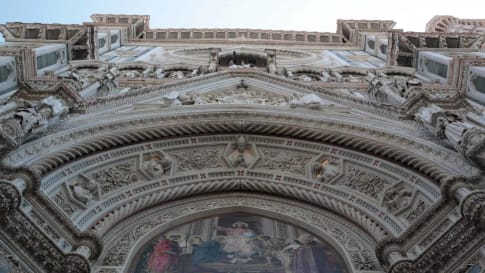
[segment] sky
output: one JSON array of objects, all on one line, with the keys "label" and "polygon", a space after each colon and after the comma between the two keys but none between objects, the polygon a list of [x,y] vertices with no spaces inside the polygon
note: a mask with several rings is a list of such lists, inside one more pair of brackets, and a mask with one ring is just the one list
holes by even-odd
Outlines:
[{"label": "sky", "polygon": [[[462,18],[484,18],[485,0],[403,0],[399,1],[381,0],[270,0],[154,0],[0,0],[0,23],[11,22],[69,23],[78,24],[91,21],[89,15],[96,13],[135,14],[151,15],[150,27],[154,28],[242,28],[336,32],[336,19],[370,19],[393,20],[397,22],[396,28],[408,31],[423,31],[427,22],[435,15],[450,15]],[[0,42],[4,39],[0,35]]]}]

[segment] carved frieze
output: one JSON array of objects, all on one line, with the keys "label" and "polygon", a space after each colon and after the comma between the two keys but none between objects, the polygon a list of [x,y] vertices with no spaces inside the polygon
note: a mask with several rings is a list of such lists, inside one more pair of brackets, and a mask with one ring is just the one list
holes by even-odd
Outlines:
[{"label": "carved frieze", "polygon": [[219,147],[215,148],[205,148],[199,149],[185,150],[177,152],[176,151],[168,152],[169,156],[176,160],[177,171],[182,171],[199,170],[207,168],[220,168],[225,166],[222,160],[222,152]]},{"label": "carved frieze", "polygon": [[292,173],[299,175],[305,175],[307,165],[314,156],[303,153],[292,152],[260,146],[258,149],[261,155],[261,160],[256,167],[261,168],[265,168],[270,170],[287,172]]},{"label": "carved frieze", "polygon": [[384,189],[391,185],[393,183],[383,176],[372,173],[367,170],[362,166],[357,165],[350,163],[344,163],[344,176],[340,179],[333,183],[336,185],[343,186],[363,194],[372,199],[379,201],[384,193]]},{"label": "carved frieze", "polygon": [[406,209],[411,206],[414,195],[413,190],[410,186],[403,182],[398,183],[386,189],[384,193],[382,205],[391,213],[398,213],[398,212]]},{"label": "carved frieze", "polygon": [[140,180],[139,175],[137,171],[136,164],[135,160],[130,160],[128,161],[122,162],[107,166],[107,167],[91,172],[87,175],[91,180],[99,184],[99,186],[103,195],[122,187],[135,183]]}]

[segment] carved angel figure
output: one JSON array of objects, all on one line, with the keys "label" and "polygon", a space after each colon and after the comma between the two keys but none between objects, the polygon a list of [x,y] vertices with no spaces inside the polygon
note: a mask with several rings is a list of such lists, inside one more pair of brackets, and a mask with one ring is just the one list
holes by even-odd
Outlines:
[{"label": "carved angel figure", "polygon": [[91,180],[84,181],[80,181],[78,180],[71,184],[70,187],[74,198],[83,203],[86,204],[92,200],[93,200],[95,195],[97,192],[97,185],[95,181]]}]

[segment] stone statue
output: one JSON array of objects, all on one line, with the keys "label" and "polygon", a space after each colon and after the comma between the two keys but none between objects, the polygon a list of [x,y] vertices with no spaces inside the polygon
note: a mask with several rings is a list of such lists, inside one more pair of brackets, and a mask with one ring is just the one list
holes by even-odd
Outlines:
[{"label": "stone statue", "polygon": [[0,125],[2,135],[14,145],[18,145],[25,141],[39,136],[46,131],[48,127],[57,121],[61,115],[67,113],[68,109],[63,100],[58,99],[52,96],[43,99],[37,106],[25,101],[24,106],[16,108],[15,112],[7,114],[5,120]]},{"label": "stone statue", "polygon": [[74,198],[84,204],[86,204],[93,200],[98,191],[97,184],[95,181],[91,180],[83,181],[78,180],[69,186],[71,191]]},{"label": "stone statue", "polygon": [[463,118],[461,118],[454,114],[446,112],[436,105],[432,104],[432,105],[420,108],[414,118],[419,121],[436,136],[440,138],[446,138],[452,146],[466,158],[473,161],[480,166],[485,167],[485,116],[468,112]]},{"label": "stone statue", "polygon": [[413,87],[422,85],[420,81],[414,79],[410,79],[402,81],[396,79],[392,79],[384,75],[380,77],[376,76],[369,81],[369,86],[367,91],[370,98],[380,102],[392,105],[399,106],[403,104],[406,99],[409,95]]},{"label": "stone statue", "polygon": [[209,63],[208,68],[208,72],[210,73],[215,72],[217,71],[218,59],[218,54],[220,50],[221,49],[215,48],[211,48],[210,51]]},{"label": "stone statue", "polygon": [[266,50],[267,56],[267,69],[270,74],[276,74],[276,50]]}]

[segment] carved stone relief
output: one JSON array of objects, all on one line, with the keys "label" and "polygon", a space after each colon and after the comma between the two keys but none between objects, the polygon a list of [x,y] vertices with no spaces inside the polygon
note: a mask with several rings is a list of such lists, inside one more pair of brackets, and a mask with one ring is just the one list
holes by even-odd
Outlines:
[{"label": "carved stone relief", "polygon": [[290,152],[282,150],[265,147],[262,146],[257,148],[260,152],[262,160],[260,162],[256,167],[286,172],[288,172],[300,175],[305,175],[306,171],[306,167],[309,162],[313,156],[307,154],[295,152]]},{"label": "carved stone relief", "polygon": [[385,178],[381,176],[371,173],[361,166],[346,162],[344,165],[344,171],[345,175],[334,183],[336,185],[343,186],[353,190],[361,193],[376,201],[380,200],[383,194],[384,189],[392,184],[392,183]]},{"label": "carved stone relief", "polygon": [[418,196],[415,200],[410,211],[404,215],[405,219],[409,222],[413,222],[426,211],[429,207],[430,206],[428,202],[422,197],[418,195]]},{"label": "carved stone relief", "polygon": [[330,183],[337,177],[342,173],[342,161],[338,158],[331,156],[326,155],[317,159],[311,166],[311,172],[314,178],[318,181],[325,183]]},{"label": "carved stone relief", "polygon": [[48,127],[53,125],[58,120],[60,116],[66,114],[69,108],[65,104],[63,100],[50,96],[49,96],[37,104],[33,104],[26,102],[21,103],[16,109],[0,117],[0,134],[13,145],[19,145],[23,142],[40,136],[46,131]]},{"label": "carved stone relief", "polygon": [[82,175],[80,175],[69,181],[64,184],[69,195],[72,200],[79,205],[84,207],[90,203],[90,202],[100,200],[100,191],[98,183],[95,180],[89,179]]},{"label": "carved stone relief", "polygon": [[159,177],[170,175],[172,167],[172,162],[166,155],[159,151],[154,151],[156,152],[146,153],[142,155],[141,170],[147,173],[153,178],[161,178]]},{"label": "carved stone relief", "polygon": [[245,136],[239,136],[234,144],[228,144],[224,152],[224,158],[228,164],[230,166],[234,168],[251,168],[258,160],[260,156],[256,148],[255,144],[249,143]]},{"label": "carved stone relief", "polygon": [[382,204],[389,212],[396,214],[403,210],[407,209],[411,205],[414,196],[413,191],[410,186],[403,182],[394,185],[386,189],[384,193]]},{"label": "carved stone relief", "polygon": [[90,172],[86,174],[90,179],[98,183],[100,187],[102,195],[106,194],[119,188],[135,183],[140,180],[139,175],[136,168],[137,164],[135,159],[130,160],[114,164],[101,169]]},{"label": "carved stone relief", "polygon": [[222,154],[221,147],[215,147],[211,148],[207,148],[187,150],[179,151],[172,151],[168,152],[171,158],[175,159],[177,171],[201,170],[207,168],[220,168],[225,166],[222,160]]}]

